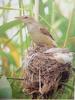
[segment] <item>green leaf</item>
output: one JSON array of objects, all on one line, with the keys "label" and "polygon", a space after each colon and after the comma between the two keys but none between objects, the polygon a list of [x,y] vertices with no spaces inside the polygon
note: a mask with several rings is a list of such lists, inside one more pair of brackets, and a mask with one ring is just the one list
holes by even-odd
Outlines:
[{"label": "green leaf", "polygon": [[10,53],[7,53],[3,51],[0,51],[0,57],[7,57],[9,64],[11,64],[16,65],[15,61],[13,57]]},{"label": "green leaf", "polygon": [[63,20],[61,19],[57,20],[57,21],[53,23],[52,28],[53,29],[58,29],[58,27],[62,24]]},{"label": "green leaf", "polygon": [[8,81],[5,76],[1,76],[3,77],[0,79],[0,98],[6,99],[7,97],[7,99],[12,98],[12,90],[10,85]]},{"label": "green leaf", "polygon": [[0,26],[0,37],[5,36],[5,32],[9,29],[18,25],[21,23],[19,20],[13,20],[15,21],[11,21],[4,24]]},{"label": "green leaf", "polygon": [[20,56],[19,52],[14,43],[13,41],[12,43],[12,41],[6,44],[5,43],[10,39],[6,38],[1,38],[0,40],[0,44],[3,44],[9,48],[10,52],[10,53],[14,59],[15,62],[18,67],[19,67],[20,63]]}]

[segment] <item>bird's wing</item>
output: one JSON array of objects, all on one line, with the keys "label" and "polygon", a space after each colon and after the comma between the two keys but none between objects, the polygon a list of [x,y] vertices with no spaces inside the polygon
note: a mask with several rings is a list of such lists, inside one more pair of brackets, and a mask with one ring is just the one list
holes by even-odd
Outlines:
[{"label": "bird's wing", "polygon": [[43,33],[45,35],[50,36],[54,41],[54,39],[51,34],[50,34],[46,28],[40,28],[41,33]]}]

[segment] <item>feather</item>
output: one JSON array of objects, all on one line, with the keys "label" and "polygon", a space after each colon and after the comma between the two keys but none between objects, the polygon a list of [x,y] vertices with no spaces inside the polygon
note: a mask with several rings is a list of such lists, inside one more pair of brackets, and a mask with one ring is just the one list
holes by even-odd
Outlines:
[{"label": "feather", "polygon": [[54,41],[54,39],[51,34],[50,34],[46,28],[40,28],[41,33],[43,33],[45,35],[50,36]]}]

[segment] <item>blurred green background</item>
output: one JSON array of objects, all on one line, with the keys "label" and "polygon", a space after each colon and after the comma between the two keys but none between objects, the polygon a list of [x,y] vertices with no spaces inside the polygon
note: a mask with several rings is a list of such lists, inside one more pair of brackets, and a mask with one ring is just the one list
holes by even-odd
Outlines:
[{"label": "blurred green background", "polygon": [[[4,75],[7,77],[20,77],[22,73],[20,70],[20,69],[22,66],[22,59],[24,52],[26,52],[31,43],[31,40],[28,34],[27,28],[24,25],[24,24],[14,18],[17,16],[28,15],[32,16],[42,24],[46,27],[47,27],[50,33],[51,33],[58,45],[58,47],[63,47],[70,48],[68,49],[72,52],[75,52],[75,0],[0,0],[0,76]],[[29,97],[22,93],[20,83],[19,85],[19,81],[11,80],[9,80],[9,82],[12,88],[12,98],[29,98]],[[73,91],[74,83],[74,79],[71,78],[71,80],[68,84],[71,88],[70,90],[66,89],[64,94],[62,96],[60,95],[56,96],[59,98],[68,98],[73,97]],[[74,67],[74,62],[73,65]],[[9,85],[8,88],[10,87]],[[11,91],[11,88],[10,89]],[[4,95],[4,92],[3,93]]]}]

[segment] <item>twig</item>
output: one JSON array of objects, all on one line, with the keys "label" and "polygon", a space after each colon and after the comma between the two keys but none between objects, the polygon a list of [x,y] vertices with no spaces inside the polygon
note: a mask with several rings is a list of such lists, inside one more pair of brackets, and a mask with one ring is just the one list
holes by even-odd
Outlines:
[{"label": "twig", "polygon": [[[24,80],[26,80],[24,78],[20,78],[14,77],[7,77],[7,79],[12,80],[21,80],[19,81]],[[0,79],[2,76],[4,75],[0,75]]]},{"label": "twig", "polygon": [[39,68],[39,90],[41,93],[41,73]]},{"label": "twig", "polygon": [[19,78],[7,77],[7,79],[14,80],[24,80],[24,78]]}]

